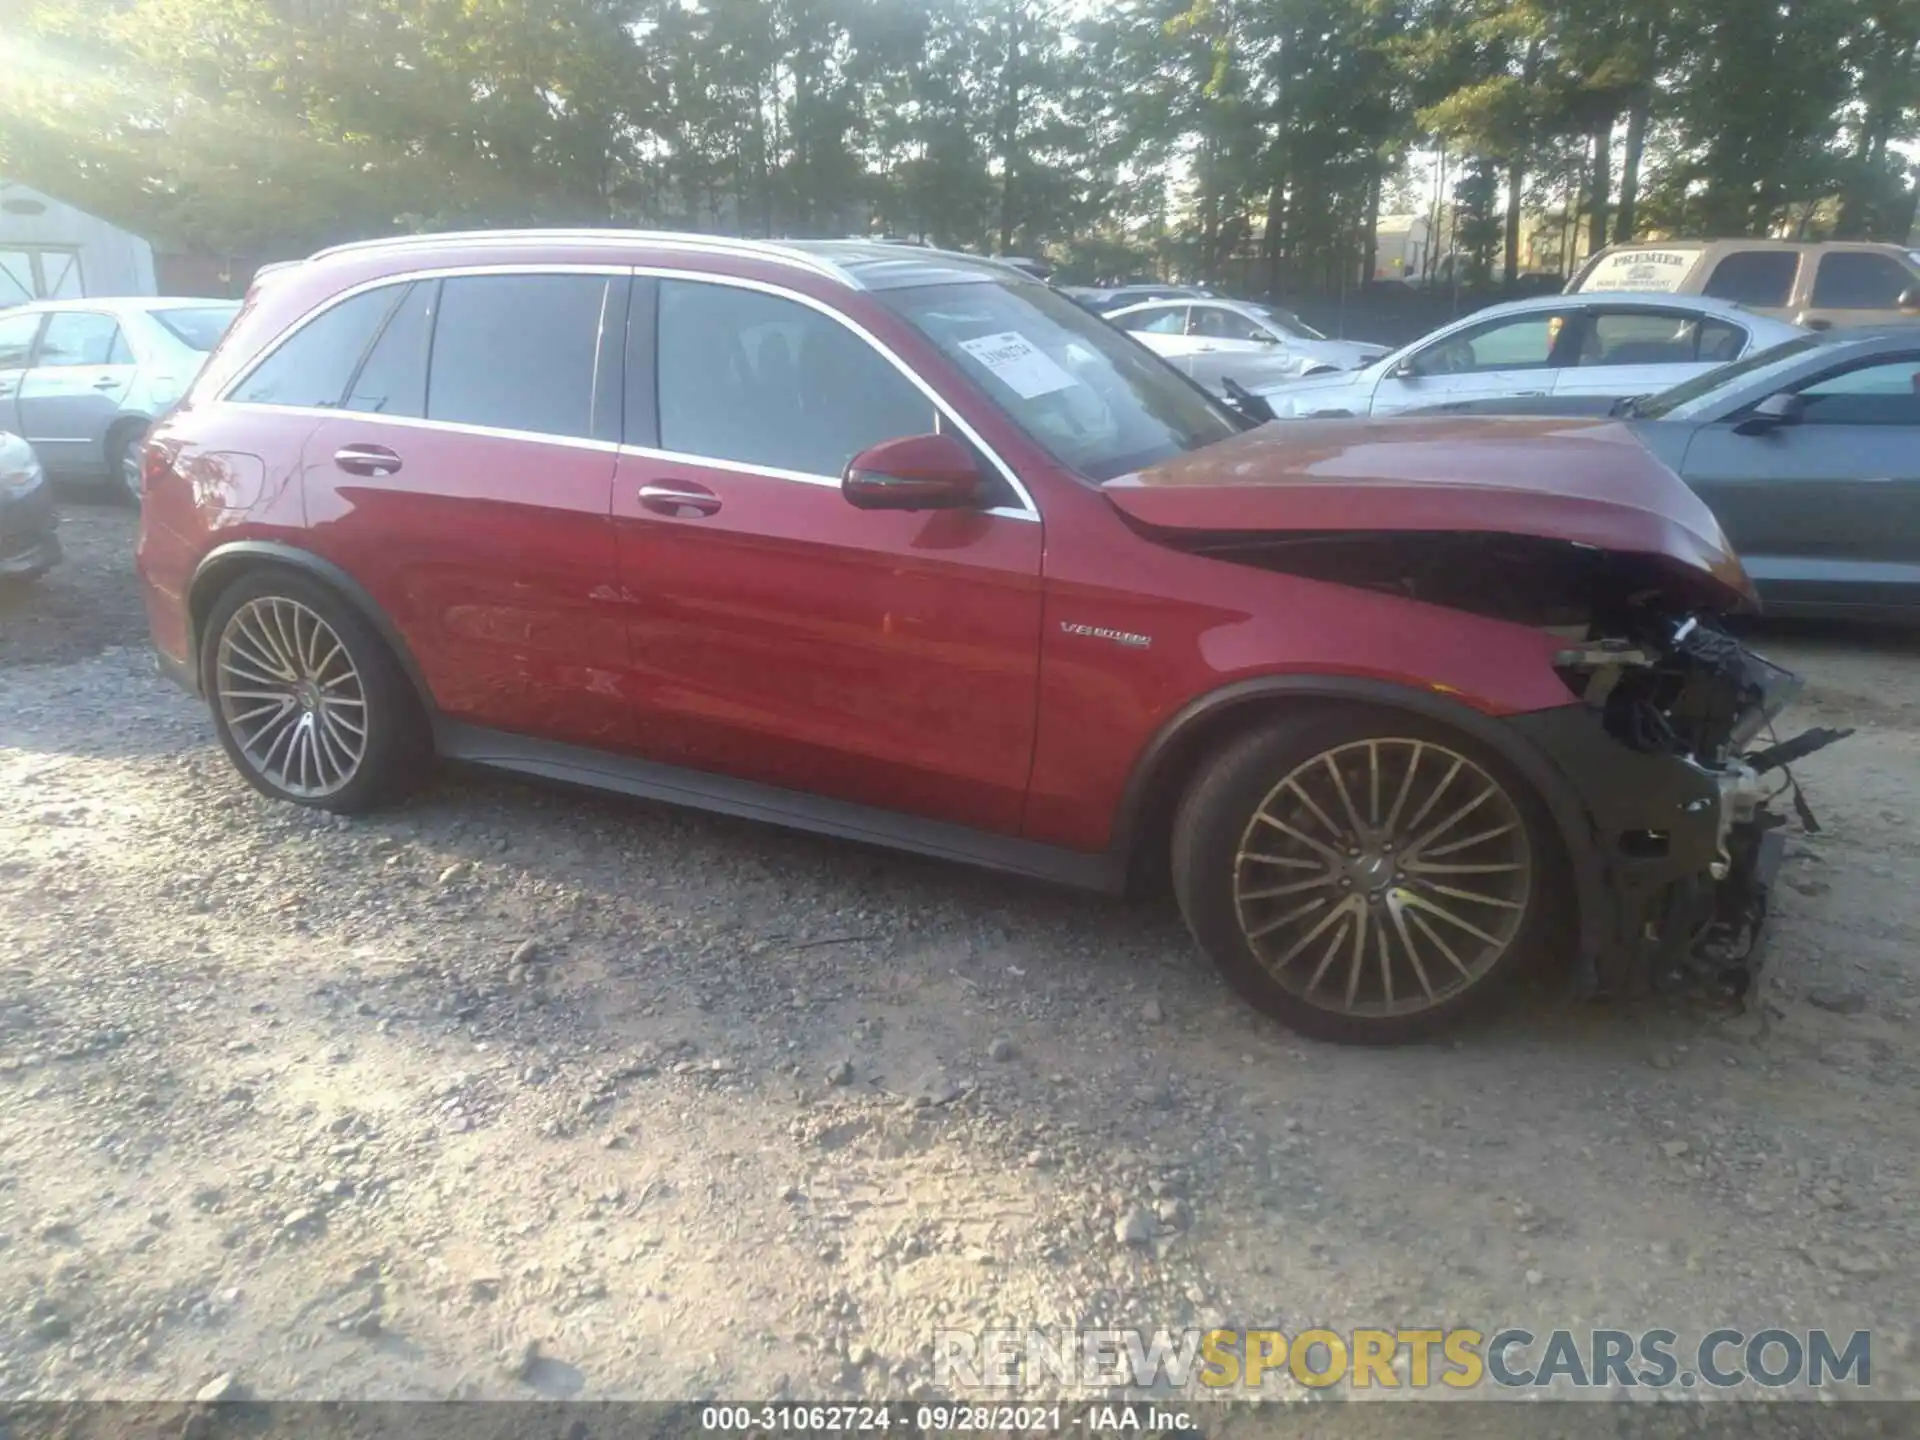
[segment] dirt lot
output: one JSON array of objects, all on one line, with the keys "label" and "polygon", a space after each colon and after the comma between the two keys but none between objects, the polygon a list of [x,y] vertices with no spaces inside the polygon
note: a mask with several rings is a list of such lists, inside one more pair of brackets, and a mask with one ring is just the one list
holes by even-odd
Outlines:
[{"label": "dirt lot", "polygon": [[64,526],[70,560],[32,592],[0,601],[0,1397],[188,1397],[219,1375],[271,1397],[925,1395],[933,1333],[943,1326],[1622,1326],[1872,1329],[1874,1394],[1920,1396],[1912,1343],[1920,1134],[1920,643],[1853,632],[1763,632],[1764,650],[1811,676],[1804,722],[1859,725],[1860,734],[1802,767],[1825,833],[1791,843],[1763,1015],[1730,1019],[1680,1004],[1584,1007],[1548,991],[1448,1043],[1379,1054],[1306,1043],[1254,1017],[1221,989],[1171,914],[656,806],[452,772],[404,810],[347,824],[261,801],[227,767],[201,710],[152,674],[131,572],[132,516],[76,505]]}]

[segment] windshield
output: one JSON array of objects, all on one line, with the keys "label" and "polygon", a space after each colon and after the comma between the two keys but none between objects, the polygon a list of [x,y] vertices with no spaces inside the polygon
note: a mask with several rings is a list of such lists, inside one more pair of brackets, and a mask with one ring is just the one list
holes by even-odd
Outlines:
[{"label": "windshield", "polygon": [[1776,365],[1783,365],[1823,343],[1817,336],[1802,336],[1779,343],[1740,360],[1729,362],[1635,404],[1632,414],[1642,418],[1658,418],[1669,414],[1680,407],[1702,398],[1732,381]]},{"label": "windshield", "polygon": [[1267,322],[1296,337],[1314,340],[1324,340],[1328,338],[1321,332],[1308,325],[1292,312],[1261,304],[1248,304],[1245,308],[1258,315]]},{"label": "windshield", "polygon": [[994,404],[1059,461],[1094,481],[1104,481],[1236,434],[1240,427],[1207,394],[1126,335],[1043,286],[962,283],[883,291],[880,298],[941,349]]},{"label": "windshield", "polygon": [[238,303],[229,305],[151,310],[152,317],[177,339],[195,351],[210,354],[233,320],[239,308]]}]

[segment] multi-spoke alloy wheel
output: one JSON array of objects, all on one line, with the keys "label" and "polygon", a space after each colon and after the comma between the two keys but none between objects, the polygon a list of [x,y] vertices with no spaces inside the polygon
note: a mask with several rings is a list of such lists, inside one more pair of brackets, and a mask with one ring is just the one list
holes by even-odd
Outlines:
[{"label": "multi-spoke alloy wheel", "polygon": [[432,739],[425,708],[392,646],[368,616],[325,584],[283,568],[269,567],[241,575],[216,598],[206,619],[198,656],[200,686],[210,703],[223,747],[250,785],[274,798],[340,813],[362,813],[399,797],[431,769]]},{"label": "multi-spoke alloy wheel", "polygon": [[1432,1007],[1478,981],[1512,944],[1527,907],[1531,870],[1524,825],[1506,791],[1478,764],[1443,746],[1411,738],[1356,741],[1318,754],[1281,779],[1252,814],[1234,861],[1234,897],[1243,934],[1264,966],[1282,986],[1316,1006],[1352,1014],[1401,1014]]},{"label": "multi-spoke alloy wheel", "polygon": [[318,613],[296,600],[270,594],[249,600],[231,613],[220,635],[216,664],[217,705],[244,760],[277,789],[292,797],[315,800],[338,792],[355,778],[365,757],[368,737],[367,700],[362,678],[340,636]]},{"label": "multi-spoke alloy wheel", "polygon": [[1382,1042],[1410,1039],[1444,1028],[1488,995],[1557,922],[1558,871],[1540,849],[1547,824],[1538,802],[1506,766],[1482,747],[1422,722],[1344,710],[1317,713],[1241,737],[1202,774],[1183,803],[1174,834],[1174,884],[1189,925],[1226,977],[1259,1006],[1304,1032],[1331,1039]]}]

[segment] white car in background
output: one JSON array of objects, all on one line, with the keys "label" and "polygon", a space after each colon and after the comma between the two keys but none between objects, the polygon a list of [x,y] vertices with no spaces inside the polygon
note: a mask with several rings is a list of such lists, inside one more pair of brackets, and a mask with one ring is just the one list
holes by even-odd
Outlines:
[{"label": "white car in background", "polygon": [[1104,317],[1213,393],[1222,395],[1225,378],[1252,390],[1283,379],[1358,368],[1387,353],[1385,346],[1329,339],[1284,310],[1252,302],[1212,298],[1149,301],[1106,313]]},{"label": "white car in background", "polygon": [[122,486],[136,502],[140,494],[135,447],[149,425],[183,394],[240,308],[238,301],[160,297],[43,300],[0,311],[0,430],[12,430],[29,441],[49,475]]},{"label": "white car in background", "polygon": [[1599,293],[1548,296],[1491,306],[1454,322],[1358,371],[1250,387],[1281,418],[1394,414],[1468,401],[1551,395],[1638,395],[1662,390],[1740,357],[1806,333],[1798,326],[1760,316],[1727,302],[1697,297]]}]

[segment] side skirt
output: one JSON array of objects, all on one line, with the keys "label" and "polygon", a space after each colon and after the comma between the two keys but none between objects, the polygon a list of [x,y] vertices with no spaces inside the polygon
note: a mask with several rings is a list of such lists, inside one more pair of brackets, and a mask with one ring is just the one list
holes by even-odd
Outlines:
[{"label": "side skirt", "polygon": [[1125,885],[1125,866],[1109,853],[1089,854],[705,772],[493,730],[442,721],[436,728],[436,749],[447,759],[694,808],[1017,874],[1067,886],[1119,895]]}]

